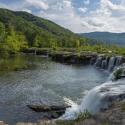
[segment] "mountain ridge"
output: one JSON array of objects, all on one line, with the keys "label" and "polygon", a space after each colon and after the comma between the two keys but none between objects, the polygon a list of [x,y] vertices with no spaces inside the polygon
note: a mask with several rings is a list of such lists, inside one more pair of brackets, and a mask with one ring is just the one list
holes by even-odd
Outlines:
[{"label": "mountain ridge", "polygon": [[81,33],[79,34],[80,36],[89,38],[93,39],[98,40],[107,44],[115,44],[120,46],[124,45],[125,47],[125,32],[120,33],[106,32],[101,32],[97,31],[97,32]]}]

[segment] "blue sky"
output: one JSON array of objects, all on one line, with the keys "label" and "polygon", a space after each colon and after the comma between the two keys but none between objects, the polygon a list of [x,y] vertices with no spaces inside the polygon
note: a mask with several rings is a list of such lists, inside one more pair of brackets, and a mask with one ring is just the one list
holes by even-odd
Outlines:
[{"label": "blue sky", "polygon": [[60,25],[73,31],[74,32],[87,32],[100,31],[119,32],[125,32],[125,0],[0,0],[0,7],[3,8],[7,8],[13,10],[20,11],[26,11],[41,17],[46,18],[55,22]]}]

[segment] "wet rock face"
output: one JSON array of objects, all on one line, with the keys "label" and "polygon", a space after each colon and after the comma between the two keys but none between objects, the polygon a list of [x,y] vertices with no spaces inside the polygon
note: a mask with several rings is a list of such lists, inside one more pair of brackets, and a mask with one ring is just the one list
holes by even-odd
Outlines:
[{"label": "wet rock face", "polygon": [[93,53],[79,53],[81,54],[73,53],[66,53],[60,52],[62,53],[54,53],[49,56],[51,57],[53,61],[56,61],[61,63],[72,64],[90,64],[90,62],[93,62],[94,63],[97,57],[97,54]]},{"label": "wet rock face", "polygon": [[96,120],[97,118],[99,122],[104,122],[109,124],[110,125],[125,125],[125,112],[122,108],[122,105],[125,105],[125,101],[120,101],[122,102],[117,102],[115,103],[107,110],[98,114],[97,113]]}]

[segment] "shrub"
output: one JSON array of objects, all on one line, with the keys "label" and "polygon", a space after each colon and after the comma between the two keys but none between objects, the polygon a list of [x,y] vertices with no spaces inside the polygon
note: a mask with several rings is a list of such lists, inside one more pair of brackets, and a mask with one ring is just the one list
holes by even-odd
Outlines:
[{"label": "shrub", "polygon": [[88,110],[83,111],[85,112],[80,112],[77,116],[76,121],[79,121],[91,118],[91,115],[89,111],[88,113]]},{"label": "shrub", "polygon": [[122,74],[122,68],[120,68],[116,71],[115,71],[113,75],[114,75],[114,80],[117,80],[121,78]]}]

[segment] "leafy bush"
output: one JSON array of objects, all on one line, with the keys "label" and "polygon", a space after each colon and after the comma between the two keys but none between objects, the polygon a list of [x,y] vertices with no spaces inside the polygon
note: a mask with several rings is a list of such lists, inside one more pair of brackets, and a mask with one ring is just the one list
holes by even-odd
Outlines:
[{"label": "leafy bush", "polygon": [[122,68],[119,68],[118,70],[113,73],[114,77],[114,80],[117,80],[121,78],[123,72]]},{"label": "leafy bush", "polygon": [[91,114],[86,110],[83,112],[78,113],[80,114],[76,114],[77,116],[76,121],[79,121],[91,118]]}]

